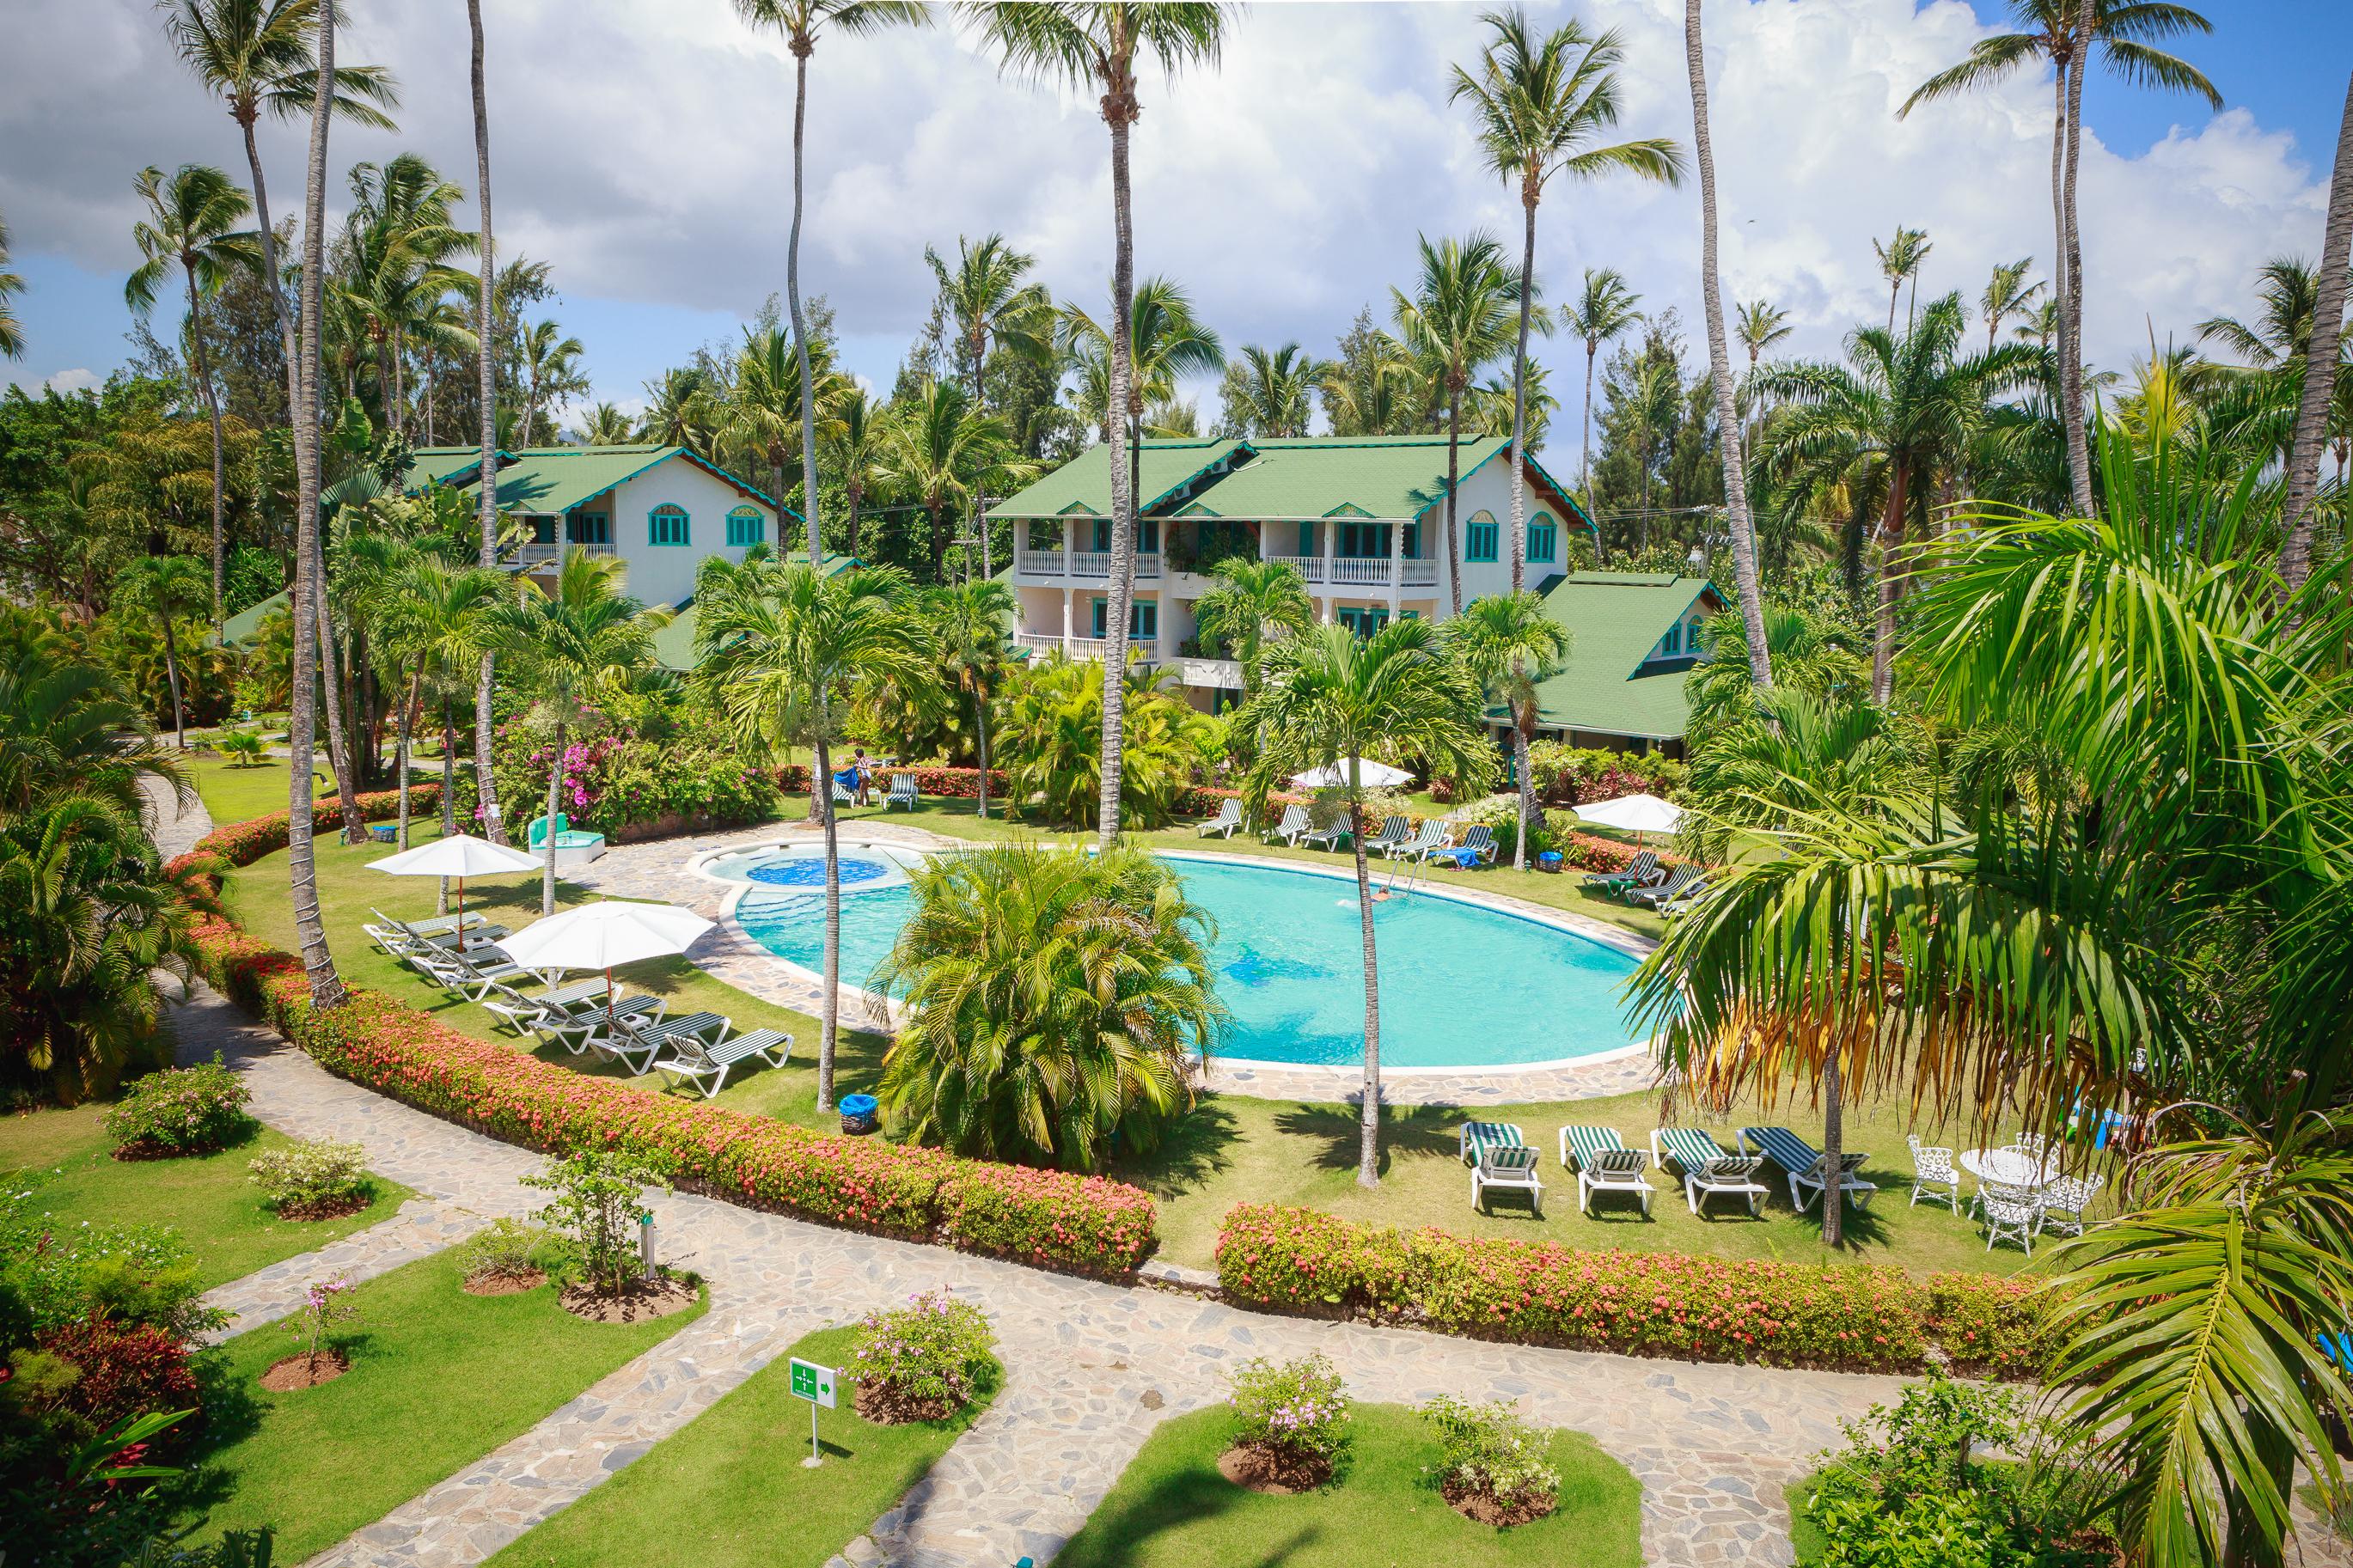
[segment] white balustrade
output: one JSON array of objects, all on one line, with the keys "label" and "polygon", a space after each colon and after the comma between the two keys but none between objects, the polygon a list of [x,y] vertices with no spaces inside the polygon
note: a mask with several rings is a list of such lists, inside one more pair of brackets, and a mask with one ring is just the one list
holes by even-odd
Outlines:
[{"label": "white balustrade", "polygon": [[1402,562],[1402,586],[1434,586],[1438,581],[1437,563],[1435,560],[1409,558]]},{"label": "white balustrade", "polygon": [[1299,572],[1304,581],[1312,584],[1324,582],[1324,559],[1319,556],[1278,556],[1263,557],[1270,563],[1286,564]]},{"label": "white balustrade", "polygon": [[1330,580],[1335,584],[1385,586],[1390,582],[1390,562],[1385,557],[1336,557],[1331,562],[1332,574]]},{"label": "white balustrade", "polygon": [[1020,574],[1060,576],[1064,573],[1064,553],[1060,550],[1023,549],[1018,552],[1017,569]]}]

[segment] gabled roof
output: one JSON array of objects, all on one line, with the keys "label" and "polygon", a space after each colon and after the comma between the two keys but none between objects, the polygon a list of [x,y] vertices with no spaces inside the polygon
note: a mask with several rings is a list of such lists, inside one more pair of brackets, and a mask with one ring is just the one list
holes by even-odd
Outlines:
[{"label": "gabled roof", "polygon": [[[1448,441],[1441,436],[1145,441],[1140,450],[1142,510],[1145,513],[1262,521],[1303,521],[1336,516],[1412,521],[1444,501]],[[1073,512],[1109,514],[1109,447],[1100,442],[991,510],[992,518],[1049,518]],[[1510,448],[1507,437],[1474,437],[1459,442],[1455,467],[1461,480]],[[1570,496],[1532,460],[1527,467],[1539,489],[1536,500],[1590,530],[1590,521]]]},{"label": "gabled roof", "polygon": [[290,609],[291,590],[281,590],[227,619],[217,633],[217,646],[244,647],[258,640],[263,621],[275,611]]},{"label": "gabled roof", "polygon": [[[652,650],[657,663],[664,668],[683,672],[696,668],[695,640],[697,623],[695,601],[691,595],[672,605],[673,618],[652,635]],[[821,555],[821,567],[828,577],[861,563],[859,558],[828,552]],[[794,552],[795,558],[805,559],[805,552]]]},{"label": "gabled roof", "polygon": [[1707,579],[1661,574],[1585,572],[1551,580],[1543,594],[1546,613],[1571,634],[1572,647],[1561,671],[1537,685],[1538,710],[1542,724],[1609,734],[1662,739],[1682,736],[1689,716],[1683,688],[1689,660],[1645,661],[1669,628],[1685,618],[1695,605],[1710,615],[1725,606]]},{"label": "gabled roof", "polygon": [[[533,514],[557,515],[573,509],[665,462],[680,458],[712,474],[745,495],[797,521],[800,515],[735,476],[678,445],[635,444],[619,446],[527,447],[513,453],[501,452],[496,497],[501,509]],[[412,460],[409,480],[412,488],[421,488],[418,474],[431,465],[448,465],[462,452],[465,461],[438,474],[427,472],[424,482],[440,482],[464,488],[479,482],[478,448],[421,448]]]},{"label": "gabled roof", "polygon": [[[1097,442],[1059,468],[989,510],[991,518],[1047,518],[1071,514],[1110,516],[1112,510],[1109,444]],[[1137,458],[1143,511],[1153,512],[1196,487],[1196,482],[1248,447],[1244,442],[1224,438],[1145,441]]]}]

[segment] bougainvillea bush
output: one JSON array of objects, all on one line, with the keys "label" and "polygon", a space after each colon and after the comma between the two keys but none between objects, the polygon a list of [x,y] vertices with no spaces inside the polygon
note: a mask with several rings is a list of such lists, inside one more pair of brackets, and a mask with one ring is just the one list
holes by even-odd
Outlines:
[{"label": "bougainvillea bush", "polygon": [[250,1094],[216,1053],[211,1062],[185,1068],[167,1068],[132,1082],[104,1118],[104,1127],[121,1157],[167,1157],[195,1154],[218,1149],[250,1133],[257,1124],[244,1109]]},{"label": "bougainvillea bush", "polygon": [[[658,736],[619,727],[567,743],[559,807],[575,826],[618,836],[630,829],[660,826],[671,831],[749,824],[773,817],[781,807],[775,771],[748,756],[713,720],[692,720]],[[534,819],[543,811],[553,757],[551,737],[519,717],[500,728],[493,748],[494,778],[508,818],[518,826]]]},{"label": "bougainvillea bush", "polygon": [[1243,1204],[1229,1213],[1217,1249],[1220,1284],[1233,1300],[1290,1310],[1355,1313],[1491,1339],[1599,1351],[1715,1361],[1893,1372],[1915,1369],[1927,1363],[1932,1344],[1955,1365],[1998,1375],[2030,1375],[2044,1349],[2042,1306],[2028,1285],[1970,1275],[1938,1275],[1924,1282],[1895,1268],[1817,1265],[1574,1249],[1551,1243],[1464,1238],[1432,1228],[1410,1234],[1349,1222],[1313,1210]]}]

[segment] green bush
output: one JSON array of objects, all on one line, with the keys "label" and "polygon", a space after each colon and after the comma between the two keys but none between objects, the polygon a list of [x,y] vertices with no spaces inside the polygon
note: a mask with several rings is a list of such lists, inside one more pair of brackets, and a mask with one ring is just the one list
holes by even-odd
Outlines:
[{"label": "green bush", "polygon": [[212,1062],[191,1068],[167,1069],[133,1081],[104,1119],[104,1127],[121,1152],[154,1155],[180,1156],[217,1150],[249,1134],[257,1124],[243,1110],[250,1095],[216,1053]]},{"label": "green bush", "polygon": [[1238,1443],[1262,1445],[1285,1451],[1291,1458],[1333,1462],[1345,1445],[1351,1405],[1341,1376],[1326,1355],[1315,1353],[1280,1363],[1258,1357],[1240,1363],[1230,1375]]},{"label": "green bush", "polygon": [[274,1210],[297,1214],[362,1203],[373,1190],[373,1182],[364,1167],[364,1150],[357,1142],[297,1141],[285,1148],[265,1153],[248,1163],[249,1178],[262,1188],[266,1203]]},{"label": "green bush", "polygon": [[483,1279],[512,1280],[526,1279],[544,1268],[553,1238],[548,1231],[511,1217],[501,1217],[458,1246],[454,1252],[463,1277],[469,1280]]},{"label": "green bush", "polygon": [[652,1164],[633,1152],[591,1148],[565,1155],[545,1172],[522,1177],[523,1184],[554,1192],[555,1198],[533,1216],[557,1231],[570,1246],[559,1267],[601,1292],[617,1295],[639,1273],[639,1220],[647,1184],[667,1185]]},{"label": "green bush", "polygon": [[1440,1394],[1421,1406],[1421,1414],[1440,1444],[1441,1456],[1439,1479],[1450,1500],[1464,1495],[1490,1498],[1505,1511],[1547,1513],[1557,1504],[1560,1474],[1547,1462],[1548,1437],[1535,1429],[1509,1403],[1476,1404]]},{"label": "green bush", "polygon": [[[763,763],[745,755],[716,720],[694,718],[658,734],[624,727],[567,742],[559,806],[574,826],[614,834],[673,819],[692,826],[714,826],[758,822],[775,816],[781,804],[774,775]],[[520,826],[543,812],[553,755],[551,737],[523,718],[500,727],[493,747],[493,774],[509,818]]]},{"label": "green bush", "polygon": [[914,1296],[904,1309],[874,1311],[866,1318],[853,1360],[859,1379],[878,1384],[907,1401],[923,1405],[945,1405],[951,1412],[967,1404],[990,1364],[996,1336],[977,1306],[955,1299],[944,1288]]}]

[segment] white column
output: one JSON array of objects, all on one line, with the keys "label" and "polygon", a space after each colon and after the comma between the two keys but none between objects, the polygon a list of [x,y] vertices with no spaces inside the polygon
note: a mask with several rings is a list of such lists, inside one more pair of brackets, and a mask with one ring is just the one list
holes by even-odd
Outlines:
[{"label": "white column", "polygon": [[1401,608],[1400,600],[1402,576],[1403,544],[1405,523],[1393,521],[1389,526],[1388,605],[1391,622],[1400,618]]},{"label": "white column", "polygon": [[1072,634],[1072,590],[1066,585],[1061,591],[1062,611],[1062,627],[1061,634],[1065,658],[1070,655]]},{"label": "white column", "polygon": [[1163,587],[1155,595],[1155,631],[1154,642],[1154,657],[1156,664],[1166,664],[1173,657],[1174,647],[1172,641],[1174,599],[1166,585],[1167,580],[1164,568]]},{"label": "white column", "polygon": [[[1071,564],[1071,544],[1075,525],[1073,519],[1066,517],[1060,520],[1061,537],[1062,574],[1066,581],[1070,578]],[[1068,597],[1066,593],[1065,602],[1066,613],[1066,640],[1068,634]]]},{"label": "white column", "polygon": [[1021,570],[1022,557],[1029,548],[1029,521],[1025,519],[1016,519],[1014,546],[1016,552],[1015,567],[1017,577]]}]

